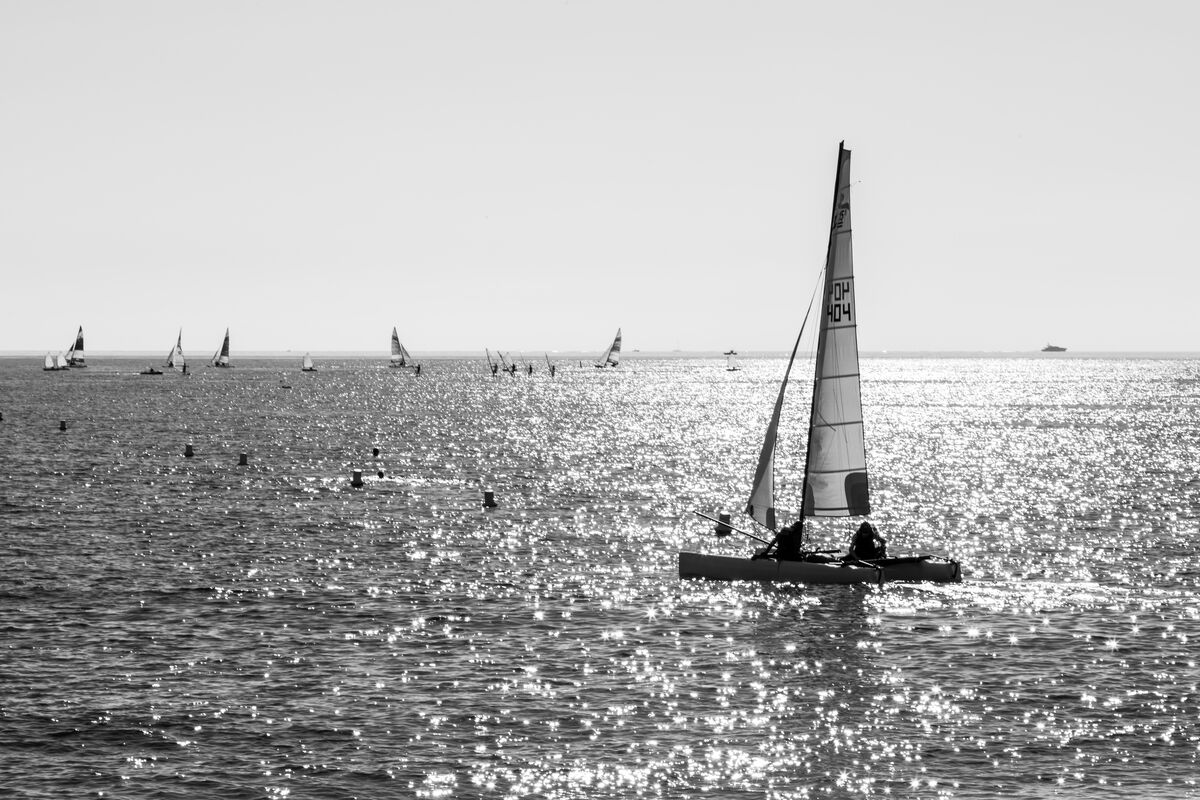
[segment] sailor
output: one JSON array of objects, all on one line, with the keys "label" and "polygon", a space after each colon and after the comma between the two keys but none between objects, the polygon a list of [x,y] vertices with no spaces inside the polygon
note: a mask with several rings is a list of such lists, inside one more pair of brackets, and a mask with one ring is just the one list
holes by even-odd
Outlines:
[{"label": "sailor", "polygon": [[886,558],[886,540],[881,537],[873,525],[868,521],[864,521],[859,527],[853,537],[850,548],[850,557],[862,560]]},{"label": "sailor", "polygon": [[800,522],[796,522],[781,529],[776,536],[776,559],[781,560],[798,560],[802,559],[801,546],[802,535]]},{"label": "sailor", "polygon": [[779,560],[802,560],[803,556],[801,548],[802,536],[802,523],[799,521],[784,527],[777,532],[774,540],[765,548],[752,556],[752,561],[764,558],[775,558]]}]

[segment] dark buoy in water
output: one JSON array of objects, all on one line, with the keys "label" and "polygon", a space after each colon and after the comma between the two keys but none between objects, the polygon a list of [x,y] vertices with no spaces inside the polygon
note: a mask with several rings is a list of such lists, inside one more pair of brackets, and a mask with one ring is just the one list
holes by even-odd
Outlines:
[{"label": "dark buoy in water", "polygon": [[380,450],[378,447],[374,447],[372,453],[373,458],[378,458],[380,454]]},{"label": "dark buoy in water", "polygon": [[718,514],[718,522],[713,530],[718,537],[728,536],[732,533],[732,529],[730,525],[731,518],[731,514],[726,512],[722,512]]},{"label": "dark buoy in water", "polygon": [[362,472],[361,470],[353,470],[352,473],[351,486],[357,488],[363,487]]},{"label": "dark buoy in water", "polygon": [[384,476],[384,471],[382,470],[378,470],[377,475],[377,477],[382,479]]},{"label": "dark buoy in water", "polygon": [[194,456],[193,444],[189,443],[185,445],[184,456],[190,458]]},{"label": "dark buoy in water", "polygon": [[66,431],[67,429],[67,423],[64,419],[60,421],[59,430],[62,431]]},{"label": "dark buoy in water", "polygon": [[497,507],[497,504],[495,500],[493,490],[485,490],[484,493],[483,507],[488,509]]},{"label": "dark buoy in water", "polygon": [[248,453],[241,453],[239,457],[239,463],[238,461],[239,466],[248,466]]}]

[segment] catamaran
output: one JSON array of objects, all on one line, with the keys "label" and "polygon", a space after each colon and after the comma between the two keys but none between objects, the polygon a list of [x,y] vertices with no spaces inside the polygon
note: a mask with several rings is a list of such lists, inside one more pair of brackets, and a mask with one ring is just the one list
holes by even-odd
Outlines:
[{"label": "catamaran", "polygon": [[187,373],[186,361],[181,346],[181,328],[176,343],[169,352],[166,360],[165,367],[172,369],[178,370]]},{"label": "catamaran", "polygon": [[775,451],[786,388],[808,315],[793,348],[766,433],[745,514],[772,534],[770,540],[734,527],[726,514],[714,519],[718,536],[736,531],[767,545],[750,559],[688,552],[679,553],[679,575],[683,578],[783,581],[829,584],[905,581],[958,582],[962,577],[957,561],[927,555],[892,558],[837,557],[832,552],[803,549],[804,520],[813,517],[847,517],[868,515],[871,510],[860,389],[857,325],[851,239],[850,194],[850,153],[843,144],[839,148],[830,234],[824,273],[824,287],[816,349],[816,360],[799,522],[779,531],[776,526],[774,466]]},{"label": "catamaran", "polygon": [[737,359],[737,352],[733,350],[724,352],[727,362],[727,371],[735,371],[740,370]]},{"label": "catamaran", "polygon": [[230,360],[230,352],[229,329],[227,328],[223,341],[220,347],[214,354],[210,362],[213,367],[227,368],[231,367]]},{"label": "catamaran", "polygon": [[303,357],[301,371],[304,372],[313,372],[318,371],[309,353],[305,353]]},{"label": "catamaran", "polygon": [[391,336],[391,353],[389,366],[397,368],[410,367],[414,367],[412,356],[399,339],[397,330],[394,326]]},{"label": "catamaran", "polygon": [[615,338],[607,349],[595,363],[594,367],[601,368],[611,366],[616,368],[619,364],[622,340],[621,328],[618,328]]},{"label": "catamaran", "polygon": [[87,367],[84,354],[84,340],[81,325],[78,330],[76,338],[66,354],[66,363],[69,367],[76,368]]}]

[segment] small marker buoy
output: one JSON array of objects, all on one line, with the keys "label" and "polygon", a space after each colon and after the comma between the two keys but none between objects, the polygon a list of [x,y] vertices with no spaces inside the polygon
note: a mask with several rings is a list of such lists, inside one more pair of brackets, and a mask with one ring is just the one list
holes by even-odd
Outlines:
[{"label": "small marker buoy", "polygon": [[62,431],[66,431],[67,429],[67,423],[65,420],[61,420],[63,421],[60,421],[59,430]]},{"label": "small marker buoy", "polygon": [[374,458],[378,458],[380,454],[380,450],[378,447],[374,447],[376,448],[373,448],[372,455]]},{"label": "small marker buoy", "polygon": [[194,456],[193,444],[189,443],[185,445],[184,456],[190,458]]},{"label": "small marker buoy", "polygon": [[494,494],[493,490],[485,490],[484,493],[483,508],[494,508],[498,506],[494,498]]},{"label": "small marker buoy", "polygon": [[380,469],[377,473],[378,478],[383,478],[384,476],[384,471]]},{"label": "small marker buoy", "polygon": [[726,512],[722,512],[718,514],[718,522],[713,530],[718,537],[728,536],[732,533],[732,529],[730,525],[731,518],[731,514]]},{"label": "small marker buoy", "polygon": [[351,487],[360,488],[364,485],[362,478],[362,470],[353,470],[352,472]]},{"label": "small marker buoy", "polygon": [[239,466],[248,466],[248,453],[241,453],[239,457]]}]

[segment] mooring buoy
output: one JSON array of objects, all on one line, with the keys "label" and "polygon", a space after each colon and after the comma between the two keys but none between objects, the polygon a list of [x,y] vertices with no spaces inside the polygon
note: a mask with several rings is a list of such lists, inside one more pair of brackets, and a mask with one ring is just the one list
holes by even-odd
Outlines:
[{"label": "mooring buoy", "polygon": [[713,530],[718,537],[728,536],[732,533],[732,529],[730,525],[731,519],[731,514],[727,512],[722,512],[718,514],[718,522]]},{"label": "mooring buoy", "polygon": [[189,443],[185,445],[184,456],[190,458],[194,456],[194,452],[193,445]]},{"label": "mooring buoy", "polygon": [[378,447],[374,447],[372,453],[373,458],[378,458],[380,454],[380,450]]},{"label": "mooring buoy", "polygon": [[497,503],[496,503],[493,490],[485,490],[484,493],[483,508],[493,508],[497,507]]},{"label": "mooring buoy", "polygon": [[239,457],[239,466],[248,466],[248,453],[241,453]]},{"label": "mooring buoy", "polygon": [[353,470],[352,472],[351,487],[360,488],[364,485],[362,478],[362,470]]},{"label": "mooring buoy", "polygon": [[65,420],[61,420],[59,426],[59,430],[62,431],[66,431],[67,429],[67,423]]}]

